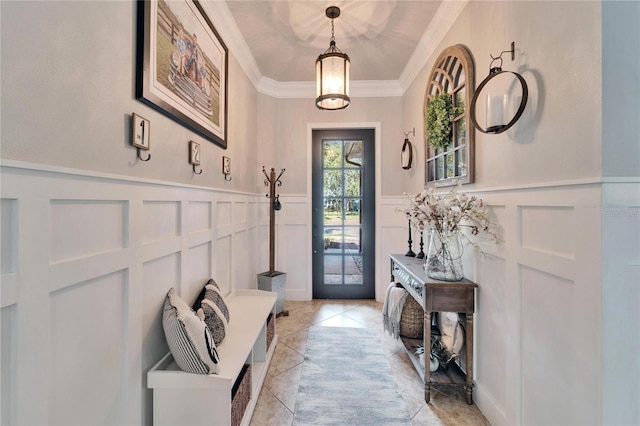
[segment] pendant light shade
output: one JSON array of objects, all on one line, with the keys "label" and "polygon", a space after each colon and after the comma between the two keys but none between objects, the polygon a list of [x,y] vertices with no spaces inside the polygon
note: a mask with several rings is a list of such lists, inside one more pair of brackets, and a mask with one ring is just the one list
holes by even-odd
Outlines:
[{"label": "pendant light shade", "polygon": [[316,105],[319,109],[330,110],[334,110],[343,109],[349,106],[350,102],[349,91],[349,78],[350,60],[347,54],[339,50],[336,45],[334,35],[333,20],[340,15],[340,8],[333,6],[326,9],[326,16],[331,19],[332,29],[330,44],[329,48],[317,58],[316,63],[317,92]]}]

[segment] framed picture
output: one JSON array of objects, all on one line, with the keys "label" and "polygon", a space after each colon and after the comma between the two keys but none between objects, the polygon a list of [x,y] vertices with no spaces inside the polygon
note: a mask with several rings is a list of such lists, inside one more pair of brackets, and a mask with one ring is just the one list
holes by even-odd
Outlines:
[{"label": "framed picture", "polygon": [[142,101],[186,127],[223,148],[227,149],[227,96],[228,50],[198,1],[192,0],[167,1],[162,0],[138,0],[138,34],[136,84],[136,97]]}]

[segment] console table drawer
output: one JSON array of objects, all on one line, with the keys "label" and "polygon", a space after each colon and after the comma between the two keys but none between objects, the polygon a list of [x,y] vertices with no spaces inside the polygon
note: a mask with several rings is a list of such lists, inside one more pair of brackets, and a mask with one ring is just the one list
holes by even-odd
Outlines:
[{"label": "console table drawer", "polygon": [[424,290],[425,294],[424,301],[424,310],[432,312],[457,312],[474,313],[474,288],[465,286],[460,288],[450,287],[442,287],[426,286]]}]

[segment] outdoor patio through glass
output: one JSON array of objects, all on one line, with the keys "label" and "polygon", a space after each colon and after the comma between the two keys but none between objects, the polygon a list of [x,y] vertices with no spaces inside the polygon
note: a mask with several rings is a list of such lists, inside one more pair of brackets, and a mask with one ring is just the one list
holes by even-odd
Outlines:
[{"label": "outdoor patio through glass", "polygon": [[362,163],[363,141],[323,140],[323,212],[324,258],[324,284],[328,285],[363,284],[363,273],[361,240],[362,234],[362,218],[360,208],[362,204]]}]

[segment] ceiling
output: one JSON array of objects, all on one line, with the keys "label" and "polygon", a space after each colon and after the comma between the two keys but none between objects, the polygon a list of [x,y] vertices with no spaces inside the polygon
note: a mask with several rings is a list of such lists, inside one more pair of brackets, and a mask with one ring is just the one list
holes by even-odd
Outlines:
[{"label": "ceiling", "polygon": [[331,21],[324,13],[328,6],[338,6],[341,10],[340,16],[334,20],[335,40],[338,48],[349,55],[351,62],[351,81],[399,80],[440,6],[441,0],[335,0],[227,0],[226,4],[262,76],[277,82],[302,82],[315,80],[315,59],[328,48],[331,35]]}]

